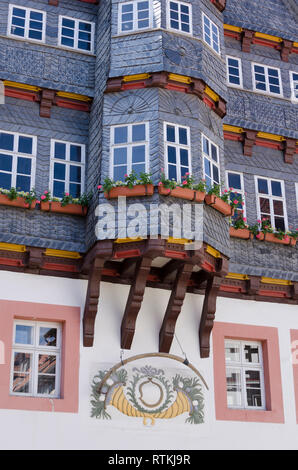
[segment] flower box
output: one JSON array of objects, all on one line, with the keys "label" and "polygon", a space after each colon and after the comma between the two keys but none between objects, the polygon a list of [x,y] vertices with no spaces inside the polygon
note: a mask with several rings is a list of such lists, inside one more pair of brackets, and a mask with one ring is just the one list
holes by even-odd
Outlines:
[{"label": "flower box", "polygon": [[260,241],[264,241],[265,237],[265,234],[263,232],[259,232],[256,236],[256,239]]},{"label": "flower box", "polygon": [[0,195],[0,205],[5,205],[15,207],[30,209],[34,209],[36,205],[36,200],[32,201],[32,203],[31,204],[27,203],[23,197],[17,197],[16,199],[10,200],[7,195],[1,194]]},{"label": "flower box", "polygon": [[166,188],[162,185],[158,185],[158,191],[160,195],[169,196],[197,202],[203,202],[205,197],[205,193],[200,191],[192,190],[194,189],[179,187],[178,185],[175,189]]},{"label": "flower box", "polygon": [[221,199],[220,197],[213,195],[215,194],[208,195],[208,193],[205,197],[205,202],[206,204],[211,206],[225,216],[230,216],[233,214],[233,210],[231,206],[226,202]]},{"label": "flower box", "polygon": [[274,233],[265,233],[265,241],[281,244],[295,246],[296,244],[296,240],[294,237],[286,236],[286,238],[280,239],[275,236]]},{"label": "flower box", "polygon": [[145,185],[137,185],[132,188],[130,188],[126,186],[121,186],[112,188],[109,192],[105,192],[104,195],[107,199],[116,198],[120,196],[132,197],[143,196],[152,196],[154,192],[154,188],[153,184],[147,184]]},{"label": "flower box", "polygon": [[252,233],[247,229],[235,229],[234,227],[230,227],[230,236],[233,237],[244,239],[246,240],[253,239],[253,233]]},{"label": "flower box", "polygon": [[73,215],[84,216],[87,214],[88,208],[84,206],[77,204],[68,204],[64,206],[62,206],[60,202],[52,201],[48,201],[44,202],[41,202],[40,204],[42,212],[43,211],[51,212],[68,214]]}]

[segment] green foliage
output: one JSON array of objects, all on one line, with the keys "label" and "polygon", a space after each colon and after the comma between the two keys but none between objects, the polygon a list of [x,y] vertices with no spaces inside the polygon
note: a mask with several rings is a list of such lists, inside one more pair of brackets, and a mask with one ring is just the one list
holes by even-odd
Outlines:
[{"label": "green foliage", "polygon": [[162,375],[156,376],[156,379],[160,381],[164,386],[166,390],[167,395],[166,399],[163,403],[159,408],[152,411],[149,410],[140,406],[136,399],[136,387],[138,380],[144,376],[138,374],[133,377],[129,387],[127,387],[127,395],[130,399],[136,409],[141,412],[155,414],[160,413],[166,410],[170,404],[173,397],[173,393],[171,390],[171,386],[168,380]]},{"label": "green foliage", "polygon": [[[110,386],[107,385],[106,382],[102,384],[101,391],[102,392],[98,393],[99,386],[102,381],[105,377],[109,371],[99,371],[97,375],[94,376],[91,387],[91,406],[92,404],[91,417],[103,419],[111,419],[110,413],[107,413],[106,408],[108,405],[108,399],[113,391],[115,384],[125,386],[127,378],[127,373],[123,368],[118,371],[114,372],[111,377],[114,383]],[[105,388],[105,392],[103,393],[104,388]]]},{"label": "green foliage", "polygon": [[173,387],[176,392],[180,391],[185,394],[190,404],[191,410],[189,416],[186,420],[187,423],[194,424],[199,424],[204,422],[204,399],[200,382],[199,382],[198,378],[185,378],[178,374],[177,373],[173,380]]}]

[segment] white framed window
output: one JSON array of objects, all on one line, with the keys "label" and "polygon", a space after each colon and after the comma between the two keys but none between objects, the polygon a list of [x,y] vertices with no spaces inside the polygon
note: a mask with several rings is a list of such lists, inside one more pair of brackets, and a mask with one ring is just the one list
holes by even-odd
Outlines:
[{"label": "white framed window", "polygon": [[179,1],[167,0],[167,28],[172,30],[182,32],[180,33],[192,34],[192,4]]},{"label": "white framed window", "polygon": [[293,101],[298,101],[298,72],[295,72],[291,71],[290,74],[291,93],[291,99],[295,100]]},{"label": "white framed window", "polygon": [[46,17],[46,13],[42,11],[24,7],[17,5],[9,4],[9,10],[8,25],[7,34],[10,36],[32,40],[34,41],[45,42]]},{"label": "white framed window", "polygon": [[258,219],[262,220],[265,218],[269,220],[272,227],[277,230],[287,231],[288,227],[285,198],[284,182],[279,180],[256,176],[255,177],[257,207]]},{"label": "white framed window", "polygon": [[59,23],[58,44],[63,47],[82,51],[90,53],[94,53],[94,37],[95,25],[93,22],[89,22],[82,20],[68,17],[64,16],[59,16]]},{"label": "white framed window", "polygon": [[219,29],[217,25],[212,21],[211,21],[209,17],[202,13],[203,33],[203,38],[206,43],[218,54],[220,54],[220,46]]},{"label": "white framed window", "polygon": [[55,140],[51,140],[51,153],[50,176],[50,190],[53,196],[59,198],[63,197],[65,192],[76,198],[80,197],[84,191],[85,161],[85,145],[69,142]]},{"label": "white framed window", "polygon": [[252,66],[253,83],[254,91],[264,92],[265,93],[282,96],[283,93],[282,88],[282,84],[281,80],[280,69],[269,66],[266,66],[261,64],[257,64],[253,63]]},{"label": "white framed window", "polygon": [[137,1],[132,1],[121,3],[119,3],[118,18],[118,33],[123,33],[132,31],[136,31],[146,29],[152,27],[152,19],[153,15],[152,10],[152,0],[139,0]]},{"label": "white framed window", "polygon": [[209,139],[204,135],[202,135],[202,146],[203,164],[203,168],[204,178],[206,181],[207,188],[211,188],[214,185],[220,184],[220,170],[219,155],[219,151],[218,146]]},{"label": "white framed window", "polygon": [[138,175],[143,172],[149,173],[149,123],[137,123],[113,126],[111,128],[111,163],[110,172],[111,178],[117,181],[125,179],[125,174],[129,174],[133,171]]},{"label": "white framed window", "polygon": [[164,142],[165,148],[164,152],[165,158],[165,172],[166,178],[173,179],[178,182],[181,182],[186,173],[191,173],[191,157],[190,134],[190,128],[170,123],[164,122]]},{"label": "white framed window", "polygon": [[265,400],[264,377],[262,351],[262,342],[241,341],[226,339],[225,344],[226,381],[227,399],[228,408],[249,409],[256,409],[265,410]]},{"label": "white framed window", "polygon": [[29,192],[34,187],[35,179],[36,156],[37,142],[37,137],[29,135],[0,131],[0,187],[6,189],[15,188],[19,191]]},{"label": "white framed window", "polygon": [[[230,195],[230,200],[242,200],[244,203],[244,205],[239,204],[235,208],[235,210],[233,218],[237,219],[239,216],[246,217],[246,210],[244,185],[243,174],[239,172],[229,171],[229,169],[226,173],[226,186],[232,191]],[[238,197],[240,194],[241,198]]]},{"label": "white framed window", "polygon": [[227,79],[228,85],[241,88],[243,87],[242,76],[242,68],[241,59],[234,57],[228,56],[226,57],[227,69]]},{"label": "white framed window", "polygon": [[60,324],[56,323],[34,322],[22,320],[15,320],[14,325],[11,370],[11,380],[10,393],[14,395],[57,398],[60,394],[60,374],[61,352],[61,336],[62,332]]}]

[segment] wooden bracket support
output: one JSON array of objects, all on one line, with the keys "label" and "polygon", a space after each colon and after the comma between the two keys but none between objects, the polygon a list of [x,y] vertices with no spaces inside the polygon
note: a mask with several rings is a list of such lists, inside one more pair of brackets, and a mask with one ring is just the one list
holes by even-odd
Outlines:
[{"label": "wooden bracket support", "polygon": [[215,5],[218,10],[222,12],[225,9],[226,5],[226,0],[211,0],[211,2]]},{"label": "wooden bracket support", "polygon": [[244,132],[243,151],[244,155],[251,157],[252,155],[253,147],[255,143],[257,134],[257,131],[247,130]]},{"label": "wooden bracket support", "polygon": [[89,347],[93,346],[94,336],[94,326],[97,313],[100,290],[100,284],[102,271],[105,261],[111,257],[113,249],[113,240],[106,240],[102,242],[97,242],[87,257],[89,265],[89,277],[83,321],[83,344],[85,347]]},{"label": "wooden bracket support", "polygon": [[286,62],[290,61],[289,60],[289,56],[291,52],[293,45],[293,41],[285,40],[284,39],[281,45],[281,52],[280,50],[281,59]]},{"label": "wooden bracket support", "polygon": [[254,31],[243,29],[242,34],[242,51],[245,52],[249,53],[250,51],[250,46],[251,46],[254,35]]},{"label": "wooden bracket support", "polygon": [[31,246],[28,252],[27,266],[30,270],[30,272],[34,273],[38,273],[39,271],[42,267],[42,262],[43,254],[45,250],[44,248],[32,247]]},{"label": "wooden bracket support", "polygon": [[56,95],[55,91],[46,89],[41,90],[40,105],[40,117],[50,118],[51,114],[51,108],[54,103],[55,95]]},{"label": "wooden bracket support", "polygon": [[206,289],[201,318],[199,330],[200,356],[201,358],[205,358],[209,357],[210,351],[210,337],[214,322],[216,309],[216,301],[222,279],[221,277],[215,276],[211,276],[207,281],[207,285]]},{"label": "wooden bracket support", "polygon": [[286,139],[284,142],[284,162],[286,163],[293,164],[294,156],[294,155],[296,152],[296,139],[286,138]]},{"label": "wooden bracket support", "polygon": [[159,335],[159,352],[169,353],[172,342],[174,337],[175,329],[176,322],[181,311],[183,304],[188,284],[192,273],[193,265],[185,263],[178,268],[175,281],[168,304]]}]

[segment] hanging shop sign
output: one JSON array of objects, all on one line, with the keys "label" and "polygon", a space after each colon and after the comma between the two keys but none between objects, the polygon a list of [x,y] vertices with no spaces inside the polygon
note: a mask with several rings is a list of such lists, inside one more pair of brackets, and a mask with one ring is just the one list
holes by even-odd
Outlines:
[{"label": "hanging shop sign", "polygon": [[[100,370],[94,377],[92,384],[92,392],[91,403],[92,409],[91,416],[100,419],[113,419],[113,407],[126,416],[136,418],[143,418],[143,425],[154,425],[156,419],[173,419],[180,415],[185,414],[185,423],[196,424],[204,423],[204,389],[208,389],[206,382],[197,369],[186,360],[174,355],[162,353],[148,353],[129,358],[117,364],[109,370]],[[179,362],[184,366],[178,369],[175,363]]]}]

